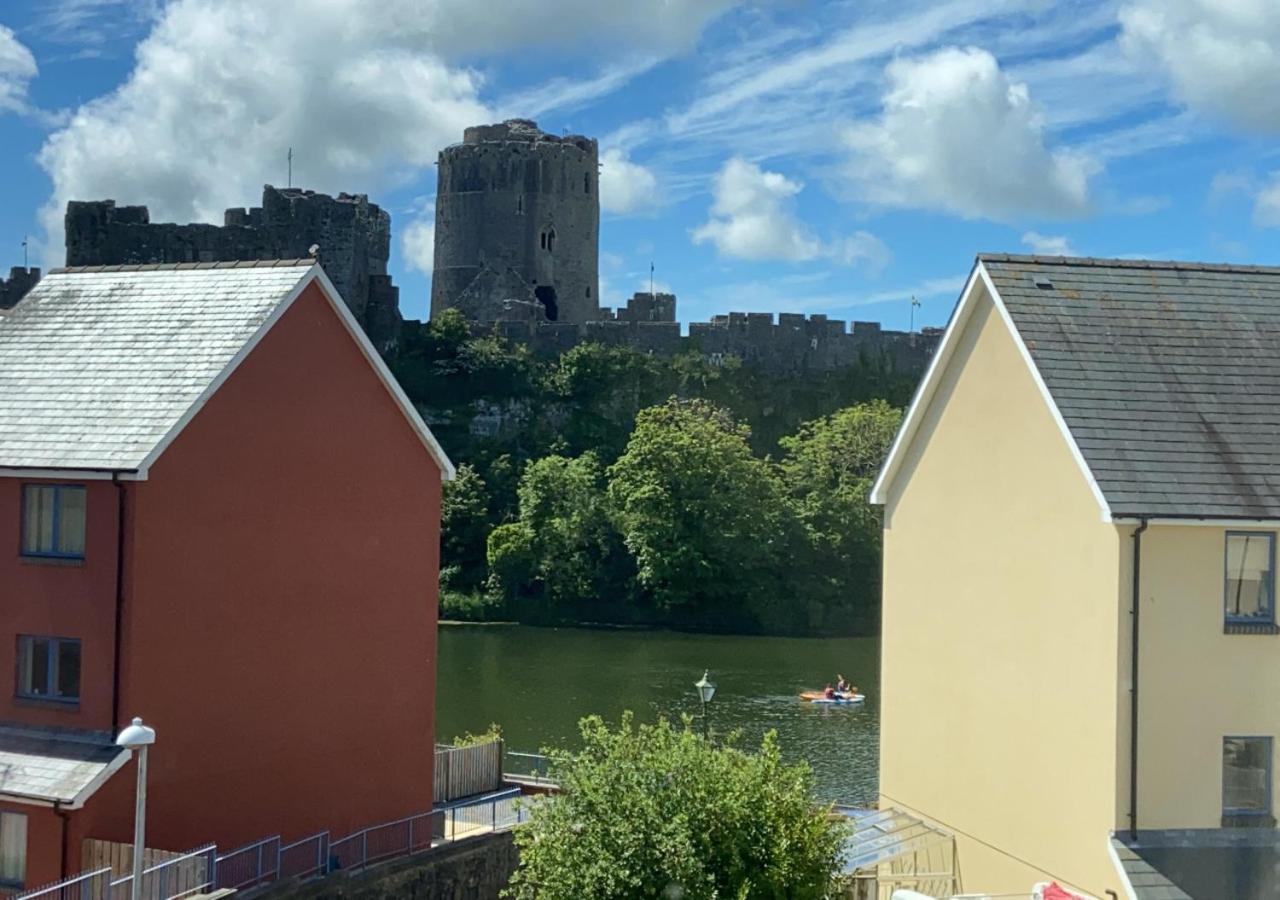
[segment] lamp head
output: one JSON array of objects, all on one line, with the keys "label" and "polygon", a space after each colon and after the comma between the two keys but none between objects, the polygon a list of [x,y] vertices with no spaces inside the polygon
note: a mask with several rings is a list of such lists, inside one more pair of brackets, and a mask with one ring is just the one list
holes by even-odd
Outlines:
[{"label": "lamp head", "polygon": [[116,740],[117,746],[133,749],[149,746],[155,743],[156,735],[155,730],[144,725],[141,718],[135,717],[130,725],[121,731]]},{"label": "lamp head", "polygon": [[716,685],[710,682],[708,676],[710,671],[705,671],[701,680],[695,683],[696,688],[702,701],[706,703],[711,701],[716,690]]}]

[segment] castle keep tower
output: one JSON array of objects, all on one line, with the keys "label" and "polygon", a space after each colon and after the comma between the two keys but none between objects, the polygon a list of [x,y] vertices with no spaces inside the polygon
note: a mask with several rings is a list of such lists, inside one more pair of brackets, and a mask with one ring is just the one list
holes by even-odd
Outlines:
[{"label": "castle keep tower", "polygon": [[514,119],[498,124],[466,128],[463,142],[439,153],[434,266],[431,305],[432,318],[447,308],[459,308],[473,322],[530,317],[572,324],[598,320],[598,249],[599,215],[597,141],[580,135],[556,136],[542,132],[532,120]]}]

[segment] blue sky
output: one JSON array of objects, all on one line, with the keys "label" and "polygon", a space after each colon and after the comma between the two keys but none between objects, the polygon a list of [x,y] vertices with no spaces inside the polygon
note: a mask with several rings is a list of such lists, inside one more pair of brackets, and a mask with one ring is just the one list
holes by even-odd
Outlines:
[{"label": "blue sky", "polygon": [[1271,0],[863,0],[848,2],[693,0],[135,0],[6,0],[0,7],[0,147],[5,203],[0,206],[0,266],[20,264],[25,236],[35,265],[61,263],[61,208],[67,199],[109,198],[151,206],[153,221],[220,221],[223,207],[257,204],[263,183],[284,184],[286,149],[294,147],[294,184],[326,191],[364,192],[393,214],[393,268],[406,316],[426,317],[435,154],[470,124],[515,116],[600,138],[602,154],[601,294],[611,304],[647,285],[651,260],[659,287],[677,292],[684,322],[731,310],[816,312],[907,327],[912,294],[922,301],[916,324],[943,324],[976,252],[1001,250],[1277,264],[1280,251],[1280,5]]}]

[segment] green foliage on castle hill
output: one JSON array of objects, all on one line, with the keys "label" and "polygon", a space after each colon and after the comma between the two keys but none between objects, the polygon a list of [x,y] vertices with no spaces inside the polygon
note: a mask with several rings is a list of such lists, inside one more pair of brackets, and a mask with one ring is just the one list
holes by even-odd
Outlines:
[{"label": "green foliage on castle hill", "polygon": [[688,900],[719,898],[784,898],[810,900],[839,896],[836,881],[846,829],[815,802],[809,765],[784,765],[773,733],[767,734],[758,752],[748,754],[731,746],[714,746],[686,727],[677,729],[665,721],[638,727],[627,713],[616,731],[595,717],[582,720],[583,749],[575,754],[553,752],[551,774],[563,789],[554,802],[533,804],[530,822],[515,832],[521,862],[503,896],[519,900],[577,900],[581,898],[679,897]]},{"label": "green foliage on castle hill", "polygon": [[869,633],[878,619],[879,521],[864,499],[915,382],[915,374],[894,372],[885,359],[870,358],[844,370],[780,376],[763,374],[731,358],[716,366],[695,350],[668,359],[599,343],[578,345],[555,359],[543,359],[492,334],[473,334],[455,310],[406,335],[391,367],[459,468],[458,478],[446,486],[442,516],[442,617],[546,623],[584,622],[764,633]]}]

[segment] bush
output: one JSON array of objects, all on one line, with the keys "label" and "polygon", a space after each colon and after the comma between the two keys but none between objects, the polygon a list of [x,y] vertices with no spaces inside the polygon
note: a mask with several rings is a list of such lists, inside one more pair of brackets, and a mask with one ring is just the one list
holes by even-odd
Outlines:
[{"label": "bush", "polygon": [[489,595],[481,591],[458,591],[442,588],[440,594],[439,619],[471,622],[494,621],[502,617],[503,605],[500,599]]}]

